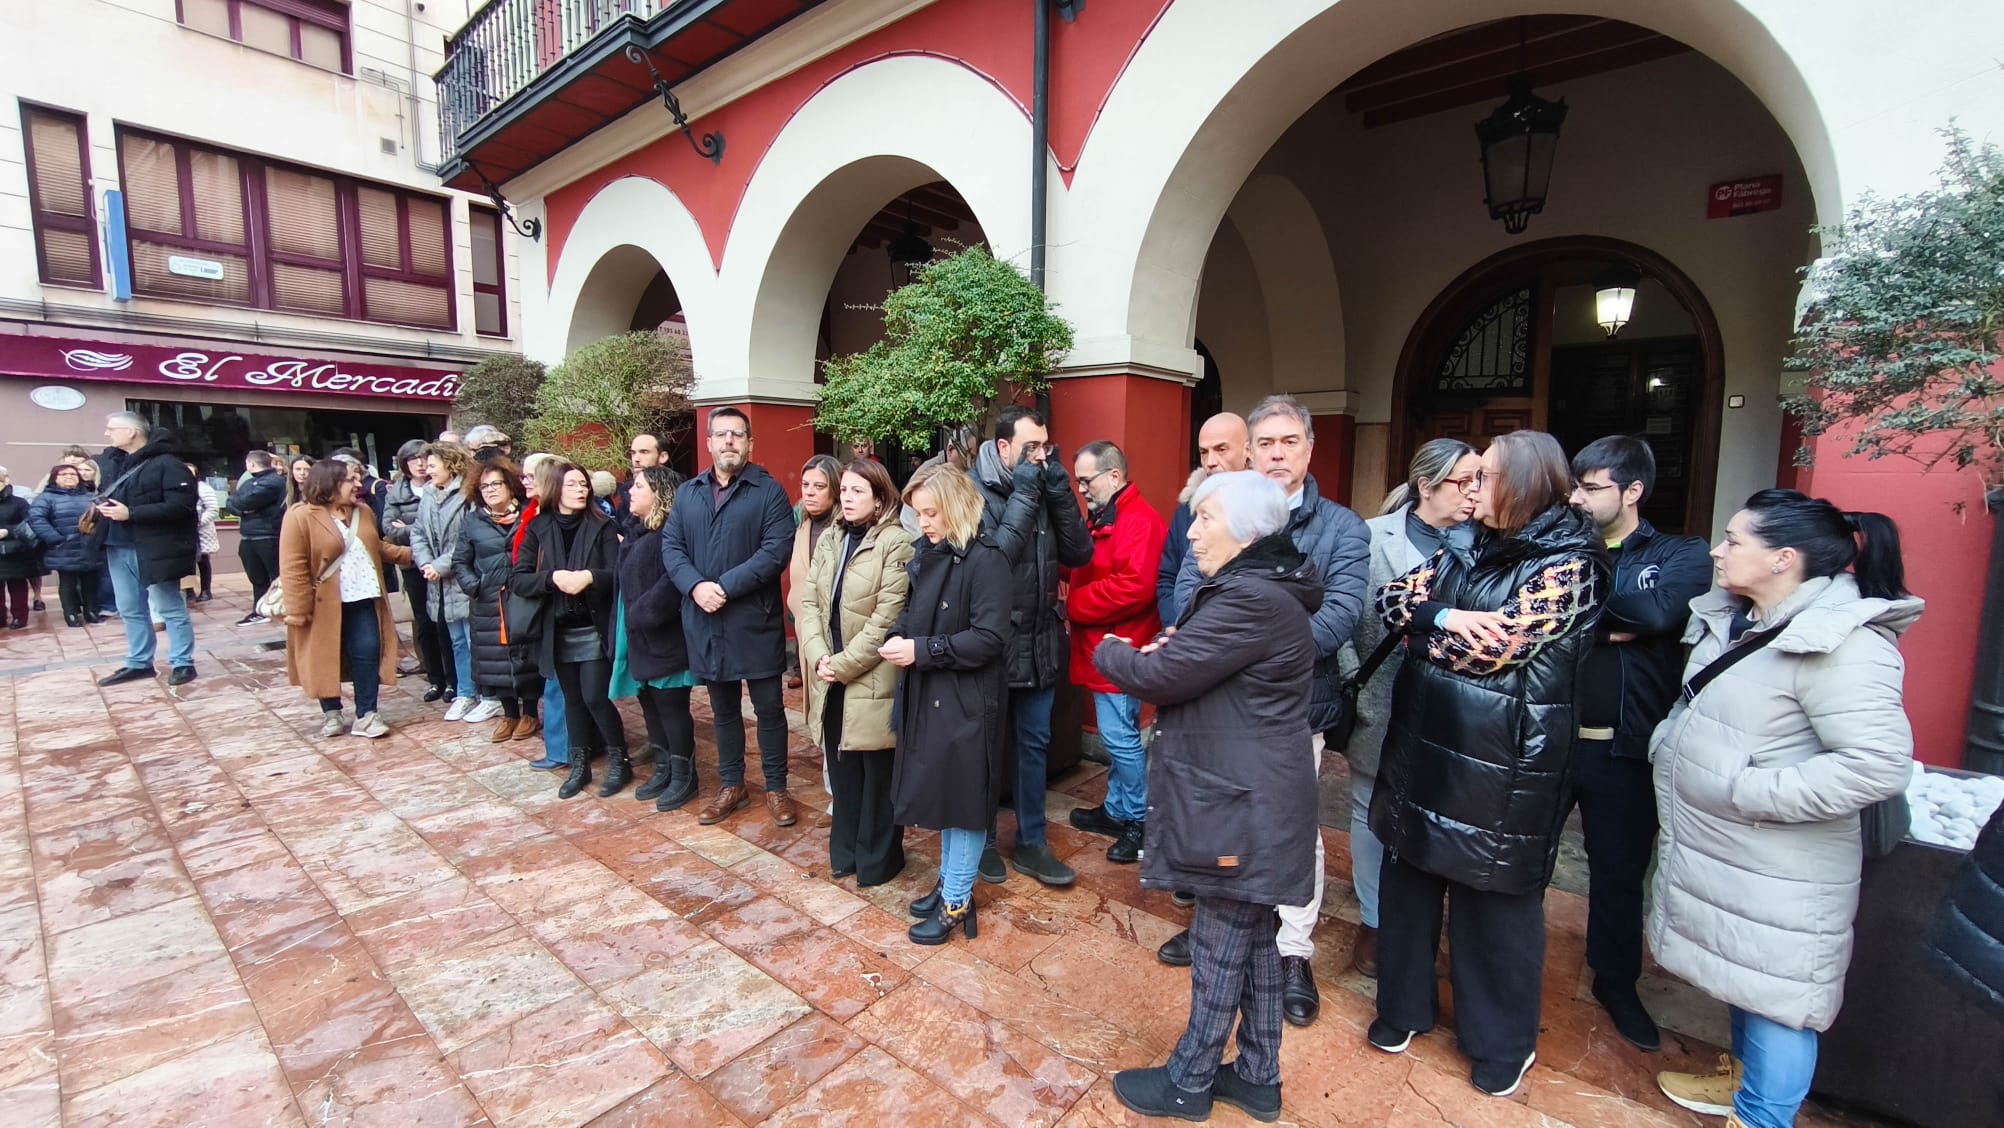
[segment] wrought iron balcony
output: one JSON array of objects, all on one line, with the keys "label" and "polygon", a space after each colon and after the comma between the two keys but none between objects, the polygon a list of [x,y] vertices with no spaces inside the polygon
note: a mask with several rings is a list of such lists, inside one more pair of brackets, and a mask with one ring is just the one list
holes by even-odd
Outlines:
[{"label": "wrought iron balcony", "polygon": [[[441,177],[455,187],[479,190],[483,177],[501,182],[535,165],[608,122],[657,96],[654,77],[644,63],[652,62],[665,82],[680,82],[821,1],[810,0],[489,0],[447,44],[447,64],[436,75],[444,156]],[[643,63],[626,56],[629,45],[644,53]]]}]

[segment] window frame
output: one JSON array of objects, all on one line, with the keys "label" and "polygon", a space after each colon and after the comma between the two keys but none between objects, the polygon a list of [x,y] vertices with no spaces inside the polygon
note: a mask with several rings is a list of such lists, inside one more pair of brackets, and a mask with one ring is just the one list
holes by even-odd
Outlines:
[{"label": "window frame", "polygon": [[[84,113],[22,100],[19,105],[31,225],[33,229],[38,278],[42,285],[102,290],[104,275],[90,159],[88,116]],[[41,203],[31,118],[36,113],[70,120],[76,124],[85,214],[82,218],[44,211]],[[90,282],[51,278],[46,250],[41,237],[45,228],[84,235],[90,249]]]},{"label": "window frame", "polygon": [[[227,7],[229,26],[228,40],[250,49],[277,55],[244,42],[241,8],[245,4],[287,18],[290,25],[290,55],[281,56],[317,69],[325,69],[304,59],[301,24],[309,23],[338,34],[341,46],[341,66],[335,73],[352,76],[354,72],[352,6],[341,0],[223,0]],[[188,28],[183,0],[175,0],[176,23]]]},{"label": "window frame", "polygon": [[[469,204],[469,277],[474,295],[489,294],[495,295],[500,325],[493,333],[479,329],[477,299],[473,316],[476,335],[505,339],[509,337],[509,320],[504,233],[501,214],[498,209],[477,204]],[[491,286],[479,282],[471,240],[474,225],[485,222],[492,227],[495,251],[496,280]]]},{"label": "window frame", "polygon": [[[170,232],[141,227],[128,204],[126,235],[128,256],[140,241],[188,252],[243,258],[248,272],[247,302],[149,289],[135,276],[134,295],[155,299],[266,310],[280,314],[405,327],[429,332],[458,334],[457,277],[451,198],[242,152],[150,129],[119,124],[114,128],[121,186],[129,184],[124,161],[127,137],[170,146],[175,154],[175,177],[180,201],[181,231]],[[265,170],[279,169],[334,182],[339,261],[274,248]],[[198,151],[236,160],[244,221],[244,243],[240,245],[199,236],[191,158]],[[324,270],[340,269],[343,280],[343,313],[337,314],[278,305],[273,265],[289,265]],[[369,314],[366,281],[372,278],[437,289],[444,295],[445,323],[437,324]],[[395,269],[370,265],[364,260],[359,192],[365,188],[390,194],[396,201],[400,267]],[[414,198],[434,203],[441,209],[444,275],[431,275],[416,271],[408,202]]]}]

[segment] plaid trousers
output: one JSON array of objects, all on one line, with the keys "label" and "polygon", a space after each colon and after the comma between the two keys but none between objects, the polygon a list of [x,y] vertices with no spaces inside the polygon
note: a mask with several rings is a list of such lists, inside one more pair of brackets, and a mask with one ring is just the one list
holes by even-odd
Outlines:
[{"label": "plaid trousers", "polygon": [[1237,1072],[1248,1084],[1278,1084],[1283,1015],[1283,975],[1276,940],[1279,920],[1274,906],[1212,897],[1198,897],[1191,926],[1192,994],[1189,1022],[1166,1066],[1169,1079],[1180,1088],[1191,1091],[1208,1090],[1218,1069],[1235,1020],[1239,1019]]}]

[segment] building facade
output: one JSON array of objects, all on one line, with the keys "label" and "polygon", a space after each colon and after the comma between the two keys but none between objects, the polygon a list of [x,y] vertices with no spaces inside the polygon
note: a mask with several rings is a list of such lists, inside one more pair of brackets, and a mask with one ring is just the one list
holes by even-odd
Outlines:
[{"label": "building facade", "polygon": [[[1780,400],[1804,268],[1820,255],[1817,225],[1836,223],[1860,196],[1929,187],[1950,123],[1993,141],[2004,132],[2004,75],[1986,49],[2004,30],[1995,5],[1687,0],[1658,5],[1490,0],[1448,6],[1381,0],[1135,0],[1049,5],[1047,97],[1037,99],[1037,0],[628,0],[555,4],[494,0],[453,36],[441,72],[445,182],[465,190],[493,182],[539,237],[520,242],[523,351],[550,362],[598,336],[680,319],[691,340],[702,403],[749,405],[764,462],[786,475],[809,454],[819,360],[866,345],[881,329],[869,304],[900,281],[899,238],[917,235],[936,251],[972,241],[1040,272],[1078,341],[1050,395],[1055,437],[1067,450],[1104,437],[1126,447],[1142,488],[1164,503],[1190,466],[1192,424],[1277,391],[1298,395],[1316,415],[1315,470],[1324,490],[1370,513],[1423,439],[1541,426],[1574,448],[1603,432],[1642,432],[1656,444],[1663,473],[1651,514],[1663,526],[1712,536],[1749,493],[1781,481],[1898,517],[1906,531],[1914,586],[1932,605],[1907,650],[1923,758],[1952,765],[1961,754],[1988,526],[1975,477],[1845,460],[1841,440],[1820,440],[1814,470],[1799,470]],[[1475,130],[1520,75],[1567,108],[1542,209],[1516,234],[1489,216]],[[1598,325],[1593,298],[1611,271],[1634,276],[1635,309],[1617,336]]]},{"label": "building facade", "polygon": [[[447,34],[469,15],[464,0],[57,0],[0,7],[0,461],[31,486],[69,443],[101,448],[105,413],[133,409],[172,431],[179,448],[220,491],[235,478],[249,449],[322,457],[338,446],[356,446],[385,475],[401,442],[441,431],[465,368],[488,354],[515,351],[521,310],[513,270],[513,237],[490,200],[440,187],[435,85]],[[235,567],[228,544],[217,565]]]}]

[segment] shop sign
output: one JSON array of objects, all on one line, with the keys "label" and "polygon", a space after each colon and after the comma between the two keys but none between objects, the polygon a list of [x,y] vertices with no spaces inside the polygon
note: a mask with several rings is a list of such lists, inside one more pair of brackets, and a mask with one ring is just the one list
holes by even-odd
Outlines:
[{"label": "shop sign", "polygon": [[105,380],[146,384],[190,385],[218,390],[263,390],[364,396],[447,403],[455,398],[463,377],[459,371],[405,366],[373,361],[341,361],[236,351],[220,345],[188,347],[43,337],[0,336],[0,373],[47,379]]},{"label": "shop sign", "polygon": [[210,280],[225,280],[225,265],[218,261],[181,256],[168,256],[168,269],[171,274]]},{"label": "shop sign", "polygon": [[30,393],[31,402],[45,409],[59,411],[78,410],[86,404],[88,398],[78,389],[61,385],[44,385],[32,389]]},{"label": "shop sign", "polygon": [[1782,199],[1782,174],[1769,175],[1714,184],[1709,191],[1707,219],[1726,218],[1779,210]]}]

